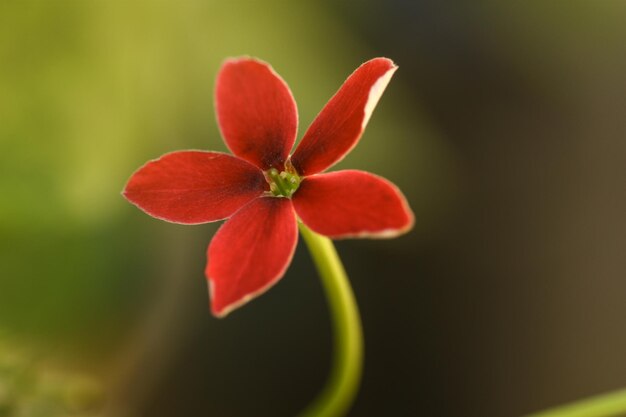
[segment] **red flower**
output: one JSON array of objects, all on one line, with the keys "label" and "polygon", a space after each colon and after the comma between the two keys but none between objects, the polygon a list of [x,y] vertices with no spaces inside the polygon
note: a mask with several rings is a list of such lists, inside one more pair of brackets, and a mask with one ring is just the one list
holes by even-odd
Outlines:
[{"label": "red flower", "polygon": [[288,86],[268,64],[252,58],[227,59],[220,70],[216,85],[216,108],[218,122],[226,144],[235,156],[217,152],[181,151],[170,153],[147,163],[132,175],[123,193],[129,201],[151,216],[174,223],[193,224],[229,219],[217,232],[209,246],[206,276],[209,282],[213,314],[222,316],[267,290],[283,276],[292,258],[297,242],[297,217],[313,231],[332,238],[359,237],[391,237],[407,231],[413,226],[413,215],[402,193],[387,180],[362,171],[348,170],[324,174],[322,172],[343,158],[357,143],[376,104],[397,67],[387,58],[377,58],[364,63],[350,76],[313,122],[293,154],[288,155],[295,141],[298,121],[296,105]]}]

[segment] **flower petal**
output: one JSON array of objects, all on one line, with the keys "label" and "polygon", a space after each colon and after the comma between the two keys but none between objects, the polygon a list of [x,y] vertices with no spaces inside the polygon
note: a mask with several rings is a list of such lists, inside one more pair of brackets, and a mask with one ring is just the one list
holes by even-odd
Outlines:
[{"label": "flower petal", "polygon": [[361,65],[344,83],[319,114],[308,129],[292,157],[292,162],[297,171],[302,175],[310,175],[323,171],[342,159],[357,143],[376,105],[397,67],[392,61],[386,58],[375,58]]},{"label": "flower petal", "polygon": [[251,200],[263,193],[267,186],[262,172],[256,167],[243,160],[223,153],[196,151],[180,151],[167,154],[144,165],[131,176],[123,192],[124,196],[132,203],[151,216],[171,222],[186,224],[196,224],[220,220],[226,218]]},{"label": "flower petal", "polygon": [[274,167],[282,166],[294,144],[297,130],[297,108],[289,87],[272,68],[269,64],[250,58],[228,59],[223,65],[217,77],[215,98],[218,122],[226,144],[233,153],[265,170]]},{"label": "flower petal", "polygon": [[380,238],[393,237],[408,231],[413,226],[414,216],[403,195],[395,185],[382,178],[366,172],[353,170],[347,170],[312,176],[304,179],[293,198],[294,206],[298,215],[305,224],[316,232],[332,238],[359,237],[376,237]]},{"label": "flower petal", "polygon": [[208,248],[208,263],[206,269],[206,275],[209,282],[213,314],[221,317],[267,290],[283,276],[292,258],[297,242],[297,225],[292,203],[288,198],[263,197],[255,200],[240,210],[219,229]]}]

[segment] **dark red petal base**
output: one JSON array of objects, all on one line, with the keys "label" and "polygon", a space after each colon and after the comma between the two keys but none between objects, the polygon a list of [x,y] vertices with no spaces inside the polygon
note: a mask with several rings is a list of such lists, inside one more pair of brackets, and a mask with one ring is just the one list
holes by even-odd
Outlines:
[{"label": "dark red petal base", "polygon": [[265,170],[271,167],[280,167],[286,159],[295,141],[297,126],[297,107],[288,86],[274,71],[269,64],[250,58],[228,59],[223,65],[217,77],[215,97],[218,122],[226,144],[233,153]]}]

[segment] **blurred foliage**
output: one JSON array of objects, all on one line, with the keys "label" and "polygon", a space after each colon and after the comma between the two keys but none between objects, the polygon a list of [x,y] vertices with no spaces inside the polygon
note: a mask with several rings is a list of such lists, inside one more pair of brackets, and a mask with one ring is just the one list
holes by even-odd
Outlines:
[{"label": "blurred foliage", "polygon": [[[214,120],[211,90],[219,64],[226,56],[252,54],[271,62],[290,84],[300,107],[301,133],[348,74],[371,55],[323,8],[309,2],[250,2],[162,1],[113,2],[31,0],[2,2],[0,11],[0,92],[0,192],[0,323],[23,332],[40,333],[47,339],[74,334],[81,340],[112,340],[106,328],[114,329],[125,315],[134,315],[144,283],[158,267],[147,258],[168,226],[153,224],[127,205],[119,193],[129,175],[145,161],[177,148],[224,149]],[[402,92],[401,68],[361,144],[341,166],[364,168],[393,179],[409,194],[420,219],[435,211],[437,199],[426,196],[441,192],[443,182],[433,188],[432,175],[446,178],[445,153]],[[102,331],[90,336],[87,329],[95,325]],[[341,48],[328,48],[341,39]]]},{"label": "blurred foliage", "polygon": [[[224,150],[213,112],[213,83],[220,64],[228,56],[253,55],[270,62],[291,86],[300,111],[300,136],[328,99],[359,64],[377,55],[358,39],[323,3],[280,0],[259,1],[164,1],[7,0],[0,2],[0,227],[0,325],[47,352],[45,357],[63,357],[70,351],[73,363],[103,373],[115,369],[128,346],[152,331],[168,331],[160,320],[148,320],[155,329],[145,329],[145,311],[153,307],[154,296],[167,280],[203,282],[204,252],[213,228],[185,229],[185,235],[199,237],[193,247],[172,231],[181,227],[152,220],[121,199],[120,192],[131,173],[146,161],[173,150],[189,148]],[[442,203],[449,178],[450,153],[425,122],[420,108],[402,88],[410,74],[402,72],[401,66],[360,144],[339,166],[366,169],[392,179],[405,191],[419,219],[418,227],[427,227]],[[6,375],[2,381],[6,403],[24,415],[20,404],[39,404],[39,397],[61,410],[65,405],[57,393],[48,393],[46,372],[20,358],[11,369],[34,376],[24,389]],[[194,265],[184,270],[172,261],[182,251]],[[52,417],[56,411],[41,412]]]},{"label": "blurred foliage", "polygon": [[82,417],[95,416],[103,401],[102,384],[90,376],[66,371],[52,367],[40,360],[27,349],[8,343],[0,334],[0,417]]},{"label": "blurred foliage", "polygon": [[[623,177],[624,41],[624,2],[554,1],[508,2],[488,0],[455,5],[437,1],[149,0],[0,0],[0,416],[90,416],[106,393],[115,411],[109,415],[172,415],[201,403],[215,415],[243,415],[286,407],[300,407],[309,395],[300,370],[323,377],[326,367],[320,341],[329,336],[316,280],[292,279],[279,286],[246,313],[221,323],[208,317],[203,276],[205,249],[215,226],[184,228],[151,219],[121,199],[120,192],[131,173],[147,160],[180,148],[224,150],[213,112],[213,83],[221,61],[229,56],[252,55],[270,62],[292,88],[300,113],[299,137],[352,69],[373,56],[387,54],[400,65],[357,148],[336,168],[362,168],[389,178],[405,192],[416,215],[416,231],[392,242],[342,242],[342,256],[355,274],[355,285],[366,318],[369,365],[358,415],[415,415],[430,404],[435,415],[503,415],[527,407],[533,395],[537,406],[555,402],[554,385],[570,386],[569,396],[586,393],[612,371],[622,382],[623,298],[615,286],[623,280],[621,181]],[[428,234],[452,206],[462,214],[446,224],[444,235]],[[313,277],[307,256],[297,258],[288,275]],[[314,316],[278,314],[282,309],[308,308]],[[459,178],[466,201],[451,205]],[[581,376],[560,384],[565,369]],[[446,140],[431,126],[430,117],[444,130]],[[271,305],[277,292],[285,303]],[[4,329],[16,337],[2,339]]]}]

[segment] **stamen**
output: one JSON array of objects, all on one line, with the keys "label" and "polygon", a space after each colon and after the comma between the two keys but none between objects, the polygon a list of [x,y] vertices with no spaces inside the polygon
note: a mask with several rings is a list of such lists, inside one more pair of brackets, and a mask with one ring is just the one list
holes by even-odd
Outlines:
[{"label": "stamen", "polygon": [[284,171],[280,173],[276,168],[272,168],[266,172],[266,177],[270,186],[270,190],[274,196],[281,197],[291,197],[299,186],[301,179],[295,172]]}]

